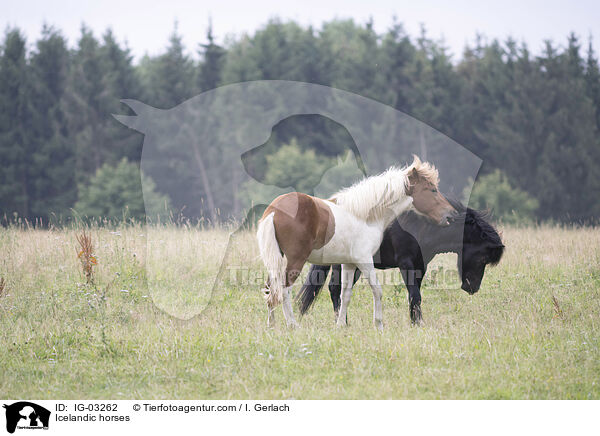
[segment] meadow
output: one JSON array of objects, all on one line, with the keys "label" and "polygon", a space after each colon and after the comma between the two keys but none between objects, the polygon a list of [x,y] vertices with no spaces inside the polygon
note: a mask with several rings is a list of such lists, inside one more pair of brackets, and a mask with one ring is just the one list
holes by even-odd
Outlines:
[{"label": "meadow", "polygon": [[[446,274],[441,284],[434,276],[423,287],[424,325],[411,328],[405,288],[399,281],[387,280],[384,289],[384,333],[378,333],[372,326],[372,295],[365,281],[357,284],[349,310],[350,326],[336,330],[329,298],[325,291],[295,330],[287,330],[279,308],[276,328],[266,329],[266,306],[253,277],[261,278],[263,269],[252,233],[241,233],[229,251],[229,264],[239,266],[245,274],[222,273],[213,294],[212,279],[220,270],[229,237],[228,228],[209,229],[190,226],[145,227],[138,224],[113,228],[87,227],[93,245],[92,282],[85,279],[77,236],[82,234],[83,227],[45,230],[16,225],[0,229],[0,391],[5,398],[118,399],[144,398],[223,399],[600,399],[600,233],[597,229],[548,226],[501,229],[507,250],[499,266],[487,269],[480,292],[472,296],[461,290],[456,275]],[[455,271],[456,255],[442,255],[433,260],[429,271]]]}]

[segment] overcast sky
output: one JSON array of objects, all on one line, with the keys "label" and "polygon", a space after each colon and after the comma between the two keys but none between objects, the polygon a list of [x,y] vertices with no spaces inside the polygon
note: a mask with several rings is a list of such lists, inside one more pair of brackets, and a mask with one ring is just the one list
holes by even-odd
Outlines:
[{"label": "overcast sky", "polygon": [[229,1],[222,0],[200,1],[175,0],[160,2],[133,0],[107,0],[95,2],[78,0],[0,0],[0,24],[4,27],[17,26],[23,30],[31,42],[38,38],[43,23],[48,23],[60,29],[73,45],[78,37],[82,23],[86,23],[98,36],[110,26],[120,41],[127,43],[135,57],[163,52],[176,21],[189,53],[195,54],[198,43],[204,41],[209,17],[212,17],[213,25],[218,41],[224,41],[226,35],[238,35],[244,32],[251,32],[265,25],[269,18],[278,17],[284,20],[291,19],[306,25],[311,24],[318,28],[322,22],[338,18],[352,18],[361,25],[372,18],[377,32],[383,32],[388,28],[395,14],[410,35],[418,35],[421,22],[425,25],[430,36],[436,39],[443,37],[455,58],[461,54],[465,44],[473,42],[478,32],[488,37],[504,39],[510,35],[520,41],[525,41],[534,52],[539,52],[546,38],[563,44],[569,32],[574,31],[586,41],[590,33],[595,37],[596,47],[600,47],[600,2],[589,0],[571,2],[550,0],[543,1],[505,0],[491,2],[455,0],[451,2],[420,0],[403,1],[379,0],[360,1],[356,0],[304,0],[300,2],[286,2],[279,0]]}]

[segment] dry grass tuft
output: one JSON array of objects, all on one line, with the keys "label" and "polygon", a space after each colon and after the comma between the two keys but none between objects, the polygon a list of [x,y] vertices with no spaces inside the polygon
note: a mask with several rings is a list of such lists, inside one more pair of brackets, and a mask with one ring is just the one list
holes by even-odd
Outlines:
[{"label": "dry grass tuft", "polygon": [[78,257],[81,261],[83,271],[86,278],[86,282],[90,284],[94,282],[94,274],[93,267],[97,264],[97,260],[94,254],[94,249],[91,236],[83,230],[82,234],[75,236],[80,246],[80,250],[78,252]]},{"label": "dry grass tuft", "polygon": [[557,299],[553,294],[552,296],[552,300],[554,308],[554,310],[556,314],[555,316],[561,318],[559,319],[564,319],[564,314],[562,308],[561,308]]},{"label": "dry grass tuft", "polygon": [[1,298],[4,294],[5,287],[6,285],[5,281],[3,277],[0,277],[0,296]]}]

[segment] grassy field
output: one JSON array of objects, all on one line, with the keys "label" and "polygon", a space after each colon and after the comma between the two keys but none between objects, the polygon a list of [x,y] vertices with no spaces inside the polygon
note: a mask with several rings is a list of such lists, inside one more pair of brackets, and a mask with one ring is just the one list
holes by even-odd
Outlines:
[{"label": "grassy field", "polygon": [[[423,290],[424,327],[410,327],[404,286],[391,284],[384,285],[384,334],[372,328],[372,296],[365,282],[358,283],[350,308],[350,327],[335,330],[329,296],[323,294],[295,332],[285,329],[281,309],[277,313],[277,328],[266,329],[266,308],[257,284],[248,283],[263,270],[252,234],[241,234],[230,249],[230,264],[248,267],[243,285],[228,269],[211,297],[211,280],[217,272],[228,242],[228,231],[187,228],[146,229],[134,226],[117,229],[90,229],[98,265],[94,266],[95,285],[86,283],[78,253],[77,230],[0,229],[0,275],[5,283],[0,302],[0,391],[5,398],[76,398],[341,399],[434,398],[457,399],[600,399],[600,230],[550,227],[502,230],[507,252],[499,267],[488,269],[480,292],[472,297],[460,290],[457,279],[443,286],[430,279]],[[455,269],[455,255],[437,256],[431,269]]]}]

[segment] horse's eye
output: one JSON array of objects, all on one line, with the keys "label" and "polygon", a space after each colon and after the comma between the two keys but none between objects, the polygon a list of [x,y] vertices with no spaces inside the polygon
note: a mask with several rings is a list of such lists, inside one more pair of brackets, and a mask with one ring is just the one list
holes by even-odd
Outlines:
[{"label": "horse's eye", "polygon": [[433,193],[437,193],[437,189],[432,189],[431,192]]}]

